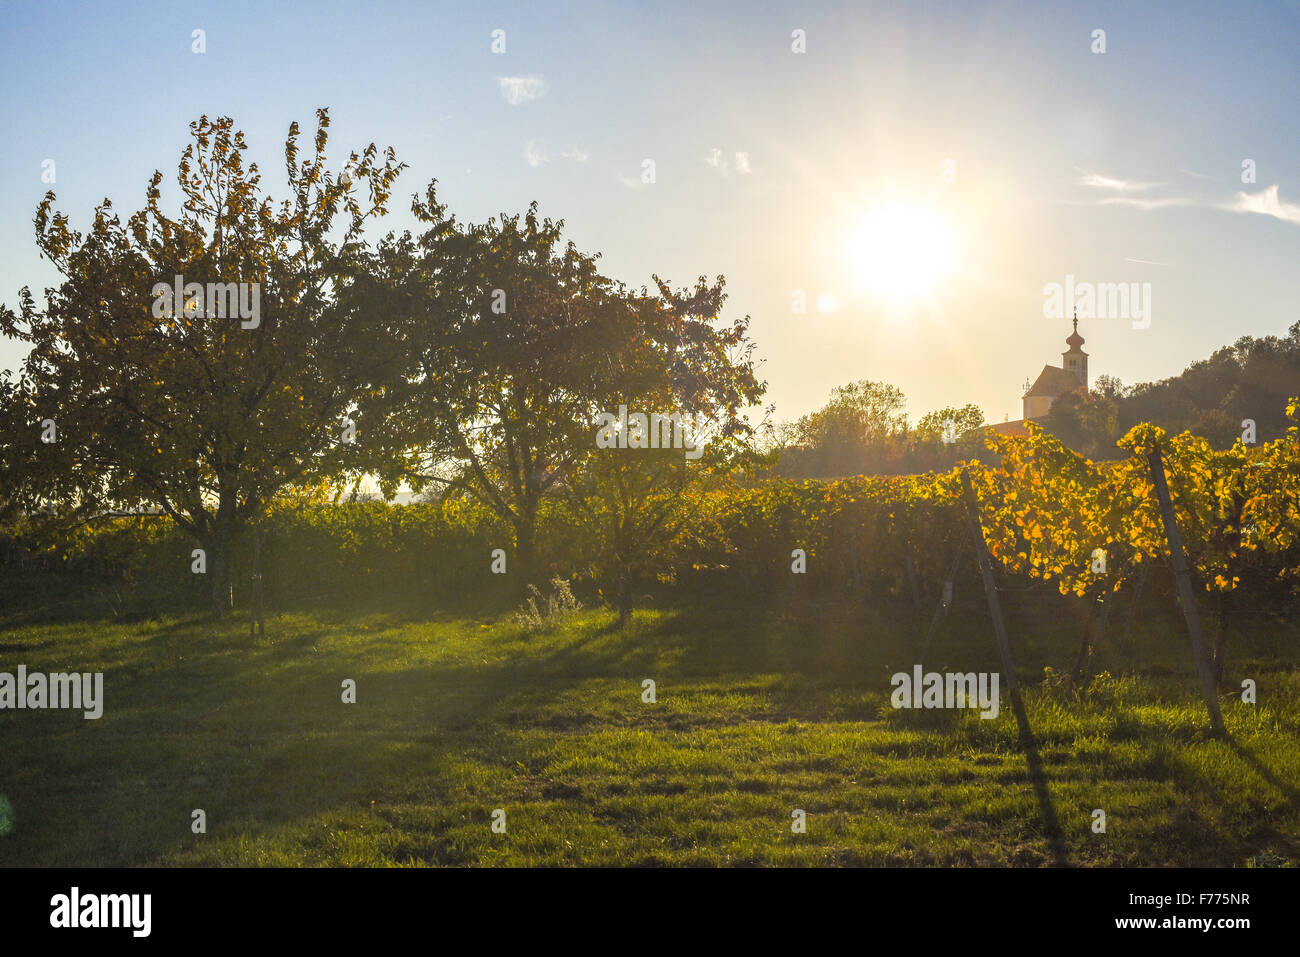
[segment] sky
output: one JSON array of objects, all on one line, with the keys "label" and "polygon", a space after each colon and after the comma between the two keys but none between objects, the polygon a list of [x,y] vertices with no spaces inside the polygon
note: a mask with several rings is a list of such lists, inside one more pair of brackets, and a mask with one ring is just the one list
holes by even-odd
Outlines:
[{"label": "sky", "polygon": [[[200,114],[233,116],[272,196],[283,195],[283,139],[295,119],[309,142],[317,107],[329,107],[333,158],[373,142],[406,162],[389,215],[370,235],[412,227],[408,201],[436,177],[441,200],[463,221],[522,211],[534,200],[585,251],[601,253],[604,272],[637,288],[657,275],[678,286],[725,274],[729,296],[724,317],[747,315],[776,419],[794,419],[823,405],[833,387],[866,378],[898,386],[914,420],[929,410],[975,402],[993,423],[1020,417],[1020,396],[1045,363],[1059,364],[1070,320],[1050,316],[1048,284],[1138,283],[1129,315],[1079,319],[1093,378],[1104,373],[1130,383],[1165,378],[1243,336],[1285,335],[1300,310],[1300,3],[1272,3],[572,3],[81,3],[0,1],[0,301],[13,307],[24,284],[38,293],[58,277],[36,250],[31,218],[46,189],[81,228],[104,197],[124,216],[141,207],[151,172],[164,172],[164,203],[176,200],[175,167]],[[21,345],[0,339],[0,369],[18,369]]]}]

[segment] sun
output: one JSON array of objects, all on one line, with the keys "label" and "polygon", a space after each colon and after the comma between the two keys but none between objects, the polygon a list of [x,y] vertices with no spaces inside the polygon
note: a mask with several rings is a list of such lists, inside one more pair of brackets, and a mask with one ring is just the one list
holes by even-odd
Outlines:
[{"label": "sun", "polygon": [[844,252],[853,281],[858,289],[895,307],[908,306],[935,296],[943,282],[957,270],[956,239],[952,225],[943,215],[928,205],[891,200],[874,207],[857,222],[846,238]]}]

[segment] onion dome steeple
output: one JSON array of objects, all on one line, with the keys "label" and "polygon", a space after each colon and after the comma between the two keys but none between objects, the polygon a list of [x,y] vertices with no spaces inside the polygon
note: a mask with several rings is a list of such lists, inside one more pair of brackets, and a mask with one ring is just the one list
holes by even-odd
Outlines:
[{"label": "onion dome steeple", "polygon": [[1077,332],[1078,320],[1076,307],[1073,322],[1074,328],[1072,334],[1065,340],[1070,349],[1062,354],[1063,359],[1062,366],[1066,371],[1073,373],[1083,387],[1086,388],[1088,384],[1087,355],[1081,348],[1085,341]]},{"label": "onion dome steeple", "polygon": [[1083,337],[1079,335],[1077,330],[1078,324],[1077,307],[1074,314],[1073,323],[1074,332],[1066,339],[1067,344],[1071,347],[1070,351],[1073,352],[1081,351],[1081,347],[1085,341]]}]

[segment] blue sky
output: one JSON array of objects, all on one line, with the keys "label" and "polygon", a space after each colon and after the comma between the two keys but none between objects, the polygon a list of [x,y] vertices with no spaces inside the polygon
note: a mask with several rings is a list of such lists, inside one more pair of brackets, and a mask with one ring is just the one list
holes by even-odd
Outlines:
[{"label": "blue sky", "polygon": [[[1059,357],[1070,324],[1043,317],[1044,284],[1066,280],[1151,283],[1150,327],[1119,319],[1081,321],[1092,369],[1130,382],[1163,378],[1243,335],[1283,334],[1300,315],[1300,8],[1296,3],[574,3],[482,4],[377,3],[89,4],[11,1],[0,6],[0,300],[13,306],[24,283],[38,291],[56,278],[34,249],[31,217],[45,190],[42,161],[55,160],[57,205],[82,227],[105,196],[123,213],[137,209],[154,168],[171,184],[191,119],[231,114],[247,136],[272,196],[283,191],[282,139],[294,118],[310,133],[316,107],[329,106],[334,156],[373,141],[408,163],[384,231],[409,226],[409,197],[436,176],[442,198],[462,219],[523,210],[535,198],[584,250],[601,252],[607,273],[638,287],[656,273],[678,285],[721,273],[728,278],[728,313],[748,314],[778,418],[791,418],[822,405],[831,387],[864,377],[891,382],[907,394],[912,414],[975,401],[992,421],[1018,417],[1023,380]],[[846,238],[884,198],[941,215],[955,237],[955,263],[917,296],[891,303],[861,285],[862,264],[845,257]],[[18,367],[18,344],[0,341],[0,368]],[[491,52],[492,30],[506,30],[506,54]],[[791,52],[792,30],[805,30],[807,53]],[[206,30],[206,53],[192,53],[192,30]],[[1091,52],[1093,30],[1106,30],[1106,53]],[[641,183],[642,160],[654,159],[656,182]],[[1244,160],[1255,161],[1256,183],[1241,183]],[[794,290],[805,290],[808,312],[792,311]]]}]

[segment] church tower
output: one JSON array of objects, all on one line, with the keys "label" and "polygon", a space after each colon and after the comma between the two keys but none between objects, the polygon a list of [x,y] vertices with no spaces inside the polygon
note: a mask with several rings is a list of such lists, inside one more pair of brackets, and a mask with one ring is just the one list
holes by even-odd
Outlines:
[{"label": "church tower", "polygon": [[1026,390],[1023,396],[1023,419],[990,427],[995,431],[1012,435],[1027,435],[1026,422],[1037,420],[1041,423],[1049,414],[1054,402],[1063,395],[1087,390],[1088,384],[1088,355],[1081,349],[1085,341],[1078,333],[1077,309],[1073,321],[1074,325],[1073,332],[1066,340],[1068,351],[1062,352],[1062,366],[1045,365],[1032,385],[1026,382]]},{"label": "church tower", "polygon": [[1062,368],[1071,373],[1078,379],[1083,388],[1088,388],[1088,356],[1081,348],[1085,341],[1077,332],[1078,321],[1076,308],[1073,321],[1074,330],[1066,341],[1070,348],[1067,352],[1062,353]]}]

